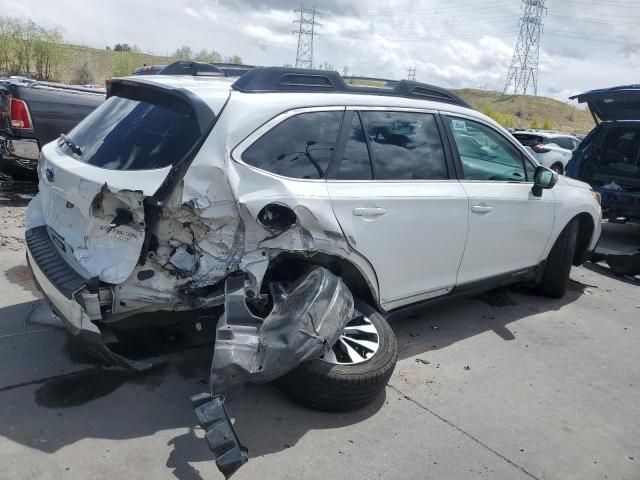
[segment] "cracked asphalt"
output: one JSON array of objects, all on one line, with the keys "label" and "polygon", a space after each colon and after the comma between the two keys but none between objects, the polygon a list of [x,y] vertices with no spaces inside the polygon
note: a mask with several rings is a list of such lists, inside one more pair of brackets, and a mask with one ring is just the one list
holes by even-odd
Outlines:
[{"label": "cracked asphalt", "polygon": [[[574,268],[569,293],[562,300],[548,300],[523,289],[498,290],[474,299],[461,299],[393,315],[391,321],[399,342],[400,360],[384,395],[364,410],[342,415],[313,411],[293,404],[271,385],[250,388],[226,404],[251,459],[233,478],[323,479],[332,478],[371,479],[640,479],[640,299],[637,279],[613,277],[603,265]],[[13,239],[0,248],[0,442],[0,479],[57,479],[118,478],[198,480],[223,478],[215,466],[187,398],[205,389],[211,352],[209,345],[170,352],[167,363],[142,375],[96,367],[78,350],[38,296],[29,275],[21,242]],[[632,230],[617,225],[608,230],[613,242],[624,242]],[[0,207],[0,219],[20,218],[20,207]],[[14,224],[5,236],[19,238]]]}]

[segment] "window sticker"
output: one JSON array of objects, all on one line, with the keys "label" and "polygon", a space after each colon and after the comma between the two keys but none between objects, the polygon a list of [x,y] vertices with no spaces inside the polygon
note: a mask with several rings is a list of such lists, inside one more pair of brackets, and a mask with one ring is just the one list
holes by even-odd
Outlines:
[{"label": "window sticker", "polygon": [[467,130],[465,121],[461,120],[452,119],[452,128],[457,131],[462,131],[466,132]]}]

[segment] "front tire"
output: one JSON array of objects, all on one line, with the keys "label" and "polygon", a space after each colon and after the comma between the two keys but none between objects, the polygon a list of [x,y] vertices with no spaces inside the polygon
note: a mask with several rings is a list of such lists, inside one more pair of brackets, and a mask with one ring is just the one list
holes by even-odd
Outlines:
[{"label": "front tire", "polygon": [[560,175],[563,175],[564,173],[564,168],[562,164],[560,163],[556,163],[551,166],[551,170]]},{"label": "front tire", "polygon": [[541,279],[537,286],[537,290],[542,294],[554,298],[559,298],[563,297],[567,289],[570,272],[574,257],[577,242],[578,224],[578,220],[572,219],[563,230],[553,246],[545,264],[544,271]]},{"label": "front tire", "polygon": [[303,363],[277,381],[278,385],[284,393],[296,402],[324,411],[344,412],[361,408],[373,401],[384,389],[394,369],[398,354],[397,343],[393,331],[382,315],[369,305],[356,299],[353,317],[345,328],[343,335],[329,352],[320,358]]}]

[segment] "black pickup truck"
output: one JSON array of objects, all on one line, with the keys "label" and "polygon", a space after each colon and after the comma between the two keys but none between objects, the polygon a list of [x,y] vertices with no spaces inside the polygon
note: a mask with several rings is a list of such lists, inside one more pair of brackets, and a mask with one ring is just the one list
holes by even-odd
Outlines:
[{"label": "black pickup truck", "polygon": [[41,147],[70,130],[86,116],[105,100],[105,91],[45,82],[35,82],[27,84],[10,80],[0,80],[0,173],[8,175],[17,180],[33,180],[37,178],[36,169]]}]

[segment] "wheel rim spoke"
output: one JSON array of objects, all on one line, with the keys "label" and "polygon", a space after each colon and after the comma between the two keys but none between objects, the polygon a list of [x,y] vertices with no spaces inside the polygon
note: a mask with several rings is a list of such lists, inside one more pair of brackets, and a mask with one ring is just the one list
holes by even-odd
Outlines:
[{"label": "wheel rim spoke", "polygon": [[370,353],[374,353],[378,348],[378,344],[375,342],[364,340],[346,337],[347,341],[349,342],[356,343],[356,344],[361,346],[365,349],[369,351]]},{"label": "wheel rim spoke", "polygon": [[344,328],[342,333],[338,340],[327,353],[320,357],[320,360],[328,363],[340,365],[352,365],[364,362],[372,358],[378,350],[380,345],[380,341],[378,332],[375,326],[366,316],[355,310],[352,318]]},{"label": "wheel rim spoke", "polygon": [[376,328],[371,324],[366,324],[364,325],[347,325],[344,329],[344,334],[349,334],[357,332],[377,334]]},{"label": "wheel rim spoke", "polygon": [[340,338],[339,341],[344,349],[345,349],[351,363],[358,363],[366,358],[361,355],[346,341],[342,338]]}]

